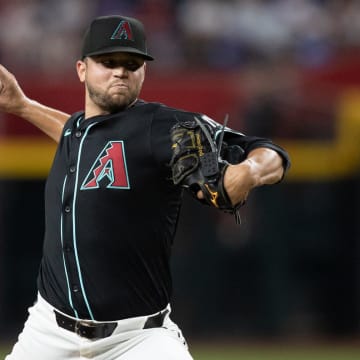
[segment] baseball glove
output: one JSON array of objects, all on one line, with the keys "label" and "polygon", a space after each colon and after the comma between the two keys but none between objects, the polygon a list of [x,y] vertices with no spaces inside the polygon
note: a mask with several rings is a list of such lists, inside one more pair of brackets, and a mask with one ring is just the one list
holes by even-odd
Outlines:
[{"label": "baseball glove", "polygon": [[[172,178],[175,185],[179,184],[185,188],[189,189],[192,195],[199,201],[224,211],[234,214],[237,223],[241,222],[238,210],[244,203],[239,203],[234,206],[231,202],[224,187],[224,175],[227,167],[231,164],[238,163],[243,160],[244,155],[244,151],[239,145],[229,145],[224,141],[224,129],[230,130],[232,129],[226,128],[227,116],[223,126],[215,122],[194,117],[193,120],[176,123],[171,130],[171,134],[173,155],[170,164],[172,172]],[[203,199],[199,199],[196,195],[200,189],[203,194]]]}]

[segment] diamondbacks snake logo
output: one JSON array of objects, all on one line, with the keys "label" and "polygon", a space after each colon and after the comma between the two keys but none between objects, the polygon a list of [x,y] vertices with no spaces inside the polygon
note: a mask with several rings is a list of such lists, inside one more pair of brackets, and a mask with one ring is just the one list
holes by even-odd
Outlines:
[{"label": "diamondbacks snake logo", "polygon": [[97,189],[105,186],[110,189],[130,189],[125,154],[124,145],[123,141],[109,141],[97,158],[92,166],[81,187],[81,190],[86,190]]}]

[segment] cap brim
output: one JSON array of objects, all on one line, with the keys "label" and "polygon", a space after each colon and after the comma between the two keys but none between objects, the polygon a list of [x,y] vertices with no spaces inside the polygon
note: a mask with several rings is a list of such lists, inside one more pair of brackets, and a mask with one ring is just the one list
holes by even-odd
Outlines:
[{"label": "cap brim", "polygon": [[108,47],[110,48],[106,48],[96,51],[85,54],[83,54],[83,57],[92,56],[110,53],[115,53],[119,52],[130,53],[138,55],[142,57],[147,60],[152,61],[154,60],[154,58],[148,54],[145,53],[139,50],[129,47]]}]

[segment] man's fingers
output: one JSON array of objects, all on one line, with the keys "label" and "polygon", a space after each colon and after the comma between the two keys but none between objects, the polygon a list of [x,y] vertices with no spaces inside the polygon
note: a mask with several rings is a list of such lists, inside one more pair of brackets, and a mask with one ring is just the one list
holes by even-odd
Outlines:
[{"label": "man's fingers", "polygon": [[4,80],[3,80],[6,74],[7,74],[7,70],[0,64],[0,94],[4,88],[5,87]]},{"label": "man's fingers", "polygon": [[198,200],[199,199],[204,199],[204,196],[202,191],[200,189],[197,193]]}]

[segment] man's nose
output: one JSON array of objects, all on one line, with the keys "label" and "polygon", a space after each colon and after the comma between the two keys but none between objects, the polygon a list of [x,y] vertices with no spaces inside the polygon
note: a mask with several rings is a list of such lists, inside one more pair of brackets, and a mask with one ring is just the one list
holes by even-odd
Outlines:
[{"label": "man's nose", "polygon": [[120,77],[127,76],[128,72],[128,70],[123,66],[117,66],[117,67],[113,69],[113,74],[116,76]]}]

